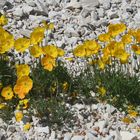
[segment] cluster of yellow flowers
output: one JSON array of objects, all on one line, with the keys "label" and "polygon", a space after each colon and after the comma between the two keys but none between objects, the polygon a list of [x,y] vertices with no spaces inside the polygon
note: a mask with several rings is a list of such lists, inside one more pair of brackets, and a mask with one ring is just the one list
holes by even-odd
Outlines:
[{"label": "cluster of yellow flowers", "polygon": [[[17,79],[18,77],[16,84],[12,90],[12,86],[7,86],[2,88],[1,95],[5,100],[11,100],[14,96],[16,99],[16,95],[18,95],[18,98],[23,100],[19,100],[19,102],[16,108],[16,114],[15,112],[16,121],[19,122],[23,119],[23,114],[21,110],[23,110],[27,108],[29,103],[29,100],[28,99],[24,99],[25,97],[29,92],[32,88],[33,86],[33,82],[30,78],[29,75],[30,71],[30,67],[29,66],[25,64],[20,64],[22,65],[16,65],[17,73]],[[26,124],[25,124],[23,129],[26,131],[27,130],[30,128],[30,124],[28,123]],[[1,103],[0,105],[0,109],[3,109],[6,105],[7,104]]]},{"label": "cluster of yellow flowers", "polygon": [[80,57],[89,57],[95,54],[97,54],[100,49],[100,45],[94,40],[90,40],[86,41],[82,44],[78,45],[74,50],[73,52],[75,56]]},{"label": "cluster of yellow flowers", "polygon": [[53,67],[57,66],[56,65],[56,58],[59,57],[63,56],[64,55],[64,51],[62,49],[55,47],[57,46],[51,45],[47,45],[49,46],[45,46],[43,49],[43,52],[45,56],[42,58],[41,63],[44,68],[45,69],[51,71],[52,71]]},{"label": "cluster of yellow flowers", "polygon": [[[16,118],[16,121],[19,122],[23,119],[24,116],[22,111],[17,110],[15,114]],[[28,131],[31,127],[31,124],[29,122],[25,122],[27,123],[23,125],[23,129],[24,131]]]},{"label": "cluster of yellow flowers", "polygon": [[130,105],[129,105],[127,109],[128,114],[126,114],[128,115],[123,118],[122,119],[123,122],[127,124],[129,124],[133,122],[134,118],[138,116],[138,112],[136,110],[134,106]]},{"label": "cluster of yellow flowers", "polygon": [[[45,36],[45,32],[46,30],[50,30],[54,29],[54,27],[53,23],[48,23],[44,21],[43,22],[43,26],[41,27],[36,27],[30,35],[30,38],[26,38],[26,37],[19,38],[15,40],[13,36],[2,27],[0,27],[0,54],[2,54],[8,51],[13,48],[17,51],[22,53],[29,49],[30,53],[33,57],[38,58],[42,55],[44,55],[44,57],[42,59],[42,66],[47,70],[52,71],[53,67],[55,67],[56,58],[64,55],[64,51],[62,49],[58,48],[57,47],[53,45],[41,46],[41,42],[42,42]],[[3,14],[0,18],[0,25],[2,26],[6,24],[7,24],[7,20]]]},{"label": "cluster of yellow flowers", "polygon": [[[61,49],[54,45],[50,45],[42,46],[42,42],[45,36],[45,32],[48,30],[53,30],[54,28],[54,24],[52,23],[48,23],[44,21],[43,22],[42,26],[36,27],[30,35],[30,38],[22,37],[23,38],[14,39],[14,36],[4,29],[3,26],[7,24],[9,20],[7,20],[4,15],[0,16],[0,55],[4,55],[12,49],[14,49],[18,52],[23,53],[28,49],[32,57],[41,59],[41,63],[45,70],[52,71],[55,66],[56,66],[56,62],[57,58],[63,56],[65,51]],[[29,94],[29,93],[33,86],[33,82],[31,78],[29,76],[31,70],[30,69],[29,65],[25,64],[16,64],[15,66],[16,70],[17,80],[13,88],[11,84],[5,87],[3,87],[2,83],[0,86],[0,90],[2,98],[5,100],[5,103],[0,103],[0,109],[2,109],[7,105],[6,101],[13,99],[11,98],[16,98],[20,99],[15,112],[16,121],[19,122],[23,119],[24,115],[22,110],[27,109],[29,105],[29,101],[30,100],[26,99],[26,95]],[[26,130],[24,131],[29,130],[31,126],[30,123],[26,123],[28,124],[25,124],[23,129]]]},{"label": "cluster of yellow flowers", "polygon": [[[126,49],[129,45],[130,46],[132,47],[130,49],[137,55],[139,55],[140,53],[140,48],[139,44],[140,40],[140,29],[135,30],[131,29],[128,31],[126,25],[122,23],[117,23],[119,24],[110,24],[108,27],[108,32],[103,34],[100,34],[98,37],[98,42],[94,40],[90,40],[86,41],[82,44],[78,45],[73,51],[75,56],[78,57],[90,57],[92,58],[92,62],[89,62],[89,64],[97,64],[100,69],[104,69],[107,64],[111,64],[113,60],[117,60],[120,61],[121,64],[125,64],[129,62],[130,54],[131,53],[126,51],[128,50]],[[121,37],[122,38],[118,41],[116,41],[116,38],[119,34]],[[104,43],[102,46],[98,44],[101,42]],[[123,33],[127,32],[126,34]],[[97,57],[94,57],[95,56]],[[97,59],[94,59],[95,58]]]},{"label": "cluster of yellow flowers", "polygon": [[29,92],[32,88],[33,86],[33,82],[29,76],[30,71],[30,67],[29,66],[25,64],[20,64],[22,65],[18,65],[16,66],[17,72],[17,77],[18,77],[15,87],[14,85],[14,90],[15,94],[17,94],[20,99],[26,98],[25,97]]},{"label": "cluster of yellow flowers", "polygon": [[[32,88],[33,86],[33,82],[29,76],[30,72],[30,67],[26,64],[19,64],[21,65],[16,65],[17,77],[17,81],[15,86],[14,87],[14,93],[19,96],[17,97],[20,99],[18,105],[17,105],[15,113],[16,121],[19,122],[23,119],[24,116],[22,110],[27,109],[29,104],[29,100],[28,99],[24,99],[25,97],[29,92]],[[31,125],[31,124],[27,122],[23,127],[23,130],[26,131],[30,129]]]},{"label": "cluster of yellow flowers", "polygon": [[2,54],[8,51],[13,47],[14,43],[14,38],[11,34],[6,31],[1,27],[0,28],[0,54]]},{"label": "cluster of yellow flowers", "polygon": [[28,94],[28,93],[31,89],[33,85],[33,81],[30,79],[28,75],[29,75],[30,69],[28,65],[24,65],[25,64],[21,65],[17,65],[17,74],[18,78],[15,87],[14,85],[14,89],[13,91],[11,86],[4,87],[2,90],[1,95],[6,99],[4,100],[9,100],[13,98],[14,97],[14,93],[17,94],[20,99],[26,98],[25,97],[25,95]]}]

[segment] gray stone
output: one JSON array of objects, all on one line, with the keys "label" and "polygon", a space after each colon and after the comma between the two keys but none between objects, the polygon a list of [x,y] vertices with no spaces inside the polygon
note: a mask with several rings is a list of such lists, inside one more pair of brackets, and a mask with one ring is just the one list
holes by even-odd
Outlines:
[{"label": "gray stone", "polygon": [[99,3],[104,6],[102,7],[106,10],[110,9],[111,5],[110,0],[99,0]]},{"label": "gray stone", "polygon": [[134,19],[136,22],[140,22],[140,9],[138,9],[138,11],[136,15],[135,14]]},{"label": "gray stone", "polygon": [[110,19],[119,18],[118,13],[113,13],[110,15]]},{"label": "gray stone", "polygon": [[73,136],[71,140],[84,140],[84,136]]},{"label": "gray stone", "polygon": [[35,131],[38,133],[44,133],[49,134],[50,132],[48,125],[47,127],[35,127]]},{"label": "gray stone", "polygon": [[70,140],[72,136],[72,134],[70,133],[66,133],[64,136],[64,140]]},{"label": "gray stone", "polygon": [[23,4],[23,8],[21,9],[23,9],[23,13],[28,14],[33,10],[33,7],[32,7],[27,4]]},{"label": "gray stone", "polygon": [[100,18],[103,18],[105,14],[105,12],[103,8],[101,8],[98,10],[98,14]]},{"label": "gray stone", "polygon": [[87,9],[83,9],[81,13],[82,17],[86,18],[87,17],[90,15],[90,11]]},{"label": "gray stone", "polygon": [[6,4],[7,0],[0,0],[0,11],[2,9],[5,4]]},{"label": "gray stone", "polygon": [[0,140],[6,140],[5,133],[6,135],[6,131],[4,129],[0,129]]},{"label": "gray stone", "polygon": [[27,140],[26,136],[20,133],[21,132],[16,132],[15,134],[14,132],[11,136],[12,140]]},{"label": "gray stone", "polygon": [[66,4],[66,8],[68,9],[79,8],[82,6],[81,3],[74,0],[72,1],[71,2]]},{"label": "gray stone", "polygon": [[49,140],[55,140],[56,135],[55,131],[52,131],[51,133],[51,137],[50,135]]},{"label": "gray stone", "polygon": [[9,131],[13,133],[16,131],[16,127],[13,125],[9,125],[8,128],[7,132],[8,131]]},{"label": "gray stone", "polygon": [[78,103],[73,106],[73,107],[79,110],[84,109],[86,107],[82,104],[78,104]]},{"label": "gray stone", "polygon": [[120,134],[122,138],[122,140],[131,140],[135,138],[135,135],[127,131],[121,131]]},{"label": "gray stone", "polygon": [[81,3],[83,7],[90,7],[92,9],[94,7],[100,6],[99,5],[99,1],[97,0],[81,0]]},{"label": "gray stone", "polygon": [[25,0],[25,1],[29,6],[36,7],[36,5],[34,1],[32,0]]},{"label": "gray stone", "polygon": [[111,0],[111,3],[117,3],[117,4],[122,2],[122,0]]},{"label": "gray stone", "polygon": [[15,8],[14,9],[13,15],[21,17],[23,14],[22,6],[18,5],[20,6],[18,6]]},{"label": "gray stone", "polygon": [[69,37],[79,37],[79,36],[78,32],[73,29],[75,28],[69,27],[64,31],[64,34]]},{"label": "gray stone", "polygon": [[22,35],[29,38],[30,36],[31,31],[27,29],[23,30],[24,29],[20,29],[20,31],[21,35]]},{"label": "gray stone", "polygon": [[99,19],[98,17],[98,14],[94,11],[92,11],[91,14],[91,18],[94,22],[95,21]]},{"label": "gray stone", "polygon": [[98,137],[95,136],[91,133],[87,132],[85,138],[87,140],[98,140]]}]

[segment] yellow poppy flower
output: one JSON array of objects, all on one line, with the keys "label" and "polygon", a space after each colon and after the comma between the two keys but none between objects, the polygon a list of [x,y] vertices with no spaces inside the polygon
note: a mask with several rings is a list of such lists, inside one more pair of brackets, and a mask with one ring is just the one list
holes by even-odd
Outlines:
[{"label": "yellow poppy flower", "polygon": [[48,23],[45,21],[43,21],[43,23],[44,27],[48,30],[53,30],[54,28],[54,24],[52,23]]},{"label": "yellow poppy flower", "polygon": [[0,103],[0,109],[3,109],[6,105],[2,103]]},{"label": "yellow poppy flower", "polygon": [[17,77],[20,78],[23,76],[28,76],[30,72],[30,67],[26,64],[19,64],[21,65],[16,65]]},{"label": "yellow poppy flower", "polygon": [[140,46],[134,45],[132,45],[131,49],[138,55],[140,55]]},{"label": "yellow poppy flower", "polygon": [[63,90],[66,91],[68,90],[68,86],[69,86],[67,82],[64,82],[62,88],[63,86]]},{"label": "yellow poppy flower", "polygon": [[30,127],[31,129],[31,124],[30,123],[26,123],[23,127],[24,132],[25,131],[29,131]]},{"label": "yellow poppy flower", "polygon": [[128,110],[128,114],[132,117],[136,117],[138,114],[138,112],[133,110]]},{"label": "yellow poppy flower", "polygon": [[121,40],[124,44],[128,44],[132,42],[132,36],[128,34],[125,34],[124,37],[123,35]]},{"label": "yellow poppy flower", "polygon": [[137,31],[134,29],[129,29],[128,32],[128,34],[134,37],[136,36]]},{"label": "yellow poppy flower", "polygon": [[52,71],[55,66],[55,59],[53,58],[48,55],[46,55],[46,56],[42,58],[41,63],[44,68],[45,69],[49,71]]},{"label": "yellow poppy flower", "polygon": [[129,124],[132,122],[131,118],[127,117],[124,117],[122,120],[124,123]]},{"label": "yellow poppy flower", "polygon": [[125,52],[124,52],[120,58],[121,65],[122,64],[128,63],[129,58],[130,54],[129,54]]},{"label": "yellow poppy flower", "polygon": [[78,57],[83,57],[87,54],[86,53],[84,45],[78,45],[73,51],[74,55]]},{"label": "yellow poppy flower", "polygon": [[94,53],[94,51],[87,49],[85,49],[86,54],[84,55],[87,57],[89,57],[93,55]]},{"label": "yellow poppy flower", "polygon": [[51,57],[56,58],[58,55],[57,47],[53,45],[50,45],[43,47],[43,50],[44,54],[49,55]]},{"label": "yellow poppy flower", "polygon": [[98,92],[101,96],[105,96],[107,91],[106,91],[105,87],[100,87],[98,88]]},{"label": "yellow poppy flower", "polygon": [[15,113],[16,121],[19,122],[23,119],[23,113],[20,111],[19,111]]},{"label": "yellow poppy flower", "polygon": [[65,53],[63,49],[59,48],[57,48],[58,55],[59,57],[64,56]]},{"label": "yellow poppy flower", "polygon": [[101,59],[104,64],[111,64],[111,56],[109,55],[103,54],[103,57],[102,55]]},{"label": "yellow poppy flower", "polygon": [[16,51],[20,52],[24,52],[28,47],[29,49],[30,44],[30,40],[26,38],[20,38],[16,40],[14,45],[16,50]]},{"label": "yellow poppy flower", "polygon": [[109,47],[106,47],[102,49],[103,55],[108,56],[110,56],[111,52],[110,54],[110,50]]},{"label": "yellow poppy flower", "polygon": [[102,70],[105,68],[105,64],[100,58],[97,62],[99,69]]},{"label": "yellow poppy flower", "polygon": [[17,105],[17,110],[19,110],[21,108],[26,109],[28,107],[29,101],[28,99],[22,99],[24,100],[20,100],[18,106]]},{"label": "yellow poppy flower", "polygon": [[14,45],[14,39],[13,35],[12,35],[0,27],[0,53],[2,54],[10,50]]},{"label": "yellow poppy flower", "polygon": [[0,26],[3,26],[7,24],[8,22],[8,20],[3,14],[0,18]]},{"label": "yellow poppy flower", "polygon": [[44,36],[45,28],[43,27],[38,27],[34,29],[30,36],[31,44],[34,45],[38,44],[39,43],[43,40]]},{"label": "yellow poppy flower", "polygon": [[54,28],[54,23],[49,23],[49,27],[48,28],[49,30],[53,30]]},{"label": "yellow poppy flower", "polygon": [[29,78],[31,77],[26,76],[22,76],[22,77],[18,79],[15,86],[14,85],[14,90],[15,94],[17,94],[20,99],[21,99],[25,98],[26,94],[28,94],[30,90],[31,90],[33,86],[33,81]]},{"label": "yellow poppy flower", "polygon": [[140,43],[140,29],[137,29],[135,36],[137,42]]},{"label": "yellow poppy flower", "polygon": [[41,56],[43,53],[42,48],[37,45],[35,45],[30,48],[30,53],[33,57],[37,58]]},{"label": "yellow poppy flower", "polygon": [[114,54],[116,47],[116,41],[110,41],[103,50],[103,53],[106,55],[114,56]]},{"label": "yellow poppy flower", "polygon": [[1,93],[2,97],[6,98],[4,99],[7,100],[13,99],[11,98],[14,96],[13,93],[11,86],[8,86],[3,88]]},{"label": "yellow poppy flower", "polygon": [[105,34],[101,34],[98,36],[98,40],[102,42],[108,42],[112,39],[111,38],[110,34],[106,33]]},{"label": "yellow poppy flower", "polygon": [[97,54],[100,48],[100,45],[94,40],[88,40],[83,43],[85,44],[83,44],[87,52],[87,50],[90,50],[92,52],[92,56],[93,54]]},{"label": "yellow poppy flower", "polygon": [[108,27],[108,33],[113,37],[117,36],[118,35],[126,30],[126,25],[122,23],[119,23],[115,24],[110,24]]}]

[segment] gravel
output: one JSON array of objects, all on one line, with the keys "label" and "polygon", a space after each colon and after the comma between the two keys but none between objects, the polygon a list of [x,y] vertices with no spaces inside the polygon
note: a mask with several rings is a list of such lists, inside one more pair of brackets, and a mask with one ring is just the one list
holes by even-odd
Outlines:
[{"label": "gravel", "polygon": [[[129,28],[136,28],[140,27],[140,10],[139,8],[140,4],[140,0],[7,0],[0,0],[0,11],[8,17],[9,21],[8,25],[4,27],[13,34],[17,38],[24,36],[29,37],[31,32],[33,28],[41,24],[41,21],[44,20],[52,22],[55,24],[55,30],[54,37],[58,46],[61,47],[63,44],[66,51],[71,51],[76,44],[86,39],[95,39],[97,35],[103,32],[107,27],[109,23],[115,23],[122,22],[126,23]],[[71,110],[75,110],[75,115],[77,119],[72,121],[75,121],[75,128],[68,128],[64,125],[61,131],[54,130],[48,127],[50,126],[42,127],[39,124],[39,119],[33,116],[32,128],[26,133],[22,130],[23,122],[19,123],[13,121],[13,125],[6,125],[0,118],[0,140],[62,140],[60,139],[69,140],[140,140],[140,133],[135,128],[139,126],[140,128],[140,117],[138,116],[130,126],[120,120],[126,115],[119,111],[114,107],[108,104],[97,103],[99,104],[93,104],[89,106],[81,104],[76,104],[73,106],[71,106]],[[26,61],[30,61],[28,55]],[[51,39],[49,43],[53,43]]]}]

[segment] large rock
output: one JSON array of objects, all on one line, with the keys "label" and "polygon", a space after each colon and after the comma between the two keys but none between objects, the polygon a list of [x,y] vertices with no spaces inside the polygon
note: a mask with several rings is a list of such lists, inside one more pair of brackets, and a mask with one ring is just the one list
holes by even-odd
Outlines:
[{"label": "large rock", "polygon": [[6,4],[7,0],[0,0],[0,11],[2,9],[5,4]]},{"label": "large rock", "polygon": [[64,140],[70,140],[72,136],[72,134],[70,133],[66,133],[64,136]]},{"label": "large rock", "polygon": [[107,10],[108,9],[110,9],[111,4],[110,0],[99,0],[99,3],[104,6],[102,7]]},{"label": "large rock", "polygon": [[131,140],[137,137],[133,134],[127,131],[122,131],[120,132],[122,139],[123,140]]},{"label": "large rock", "polygon": [[83,7],[98,7],[99,5],[99,1],[97,0],[81,0],[81,3]]}]

